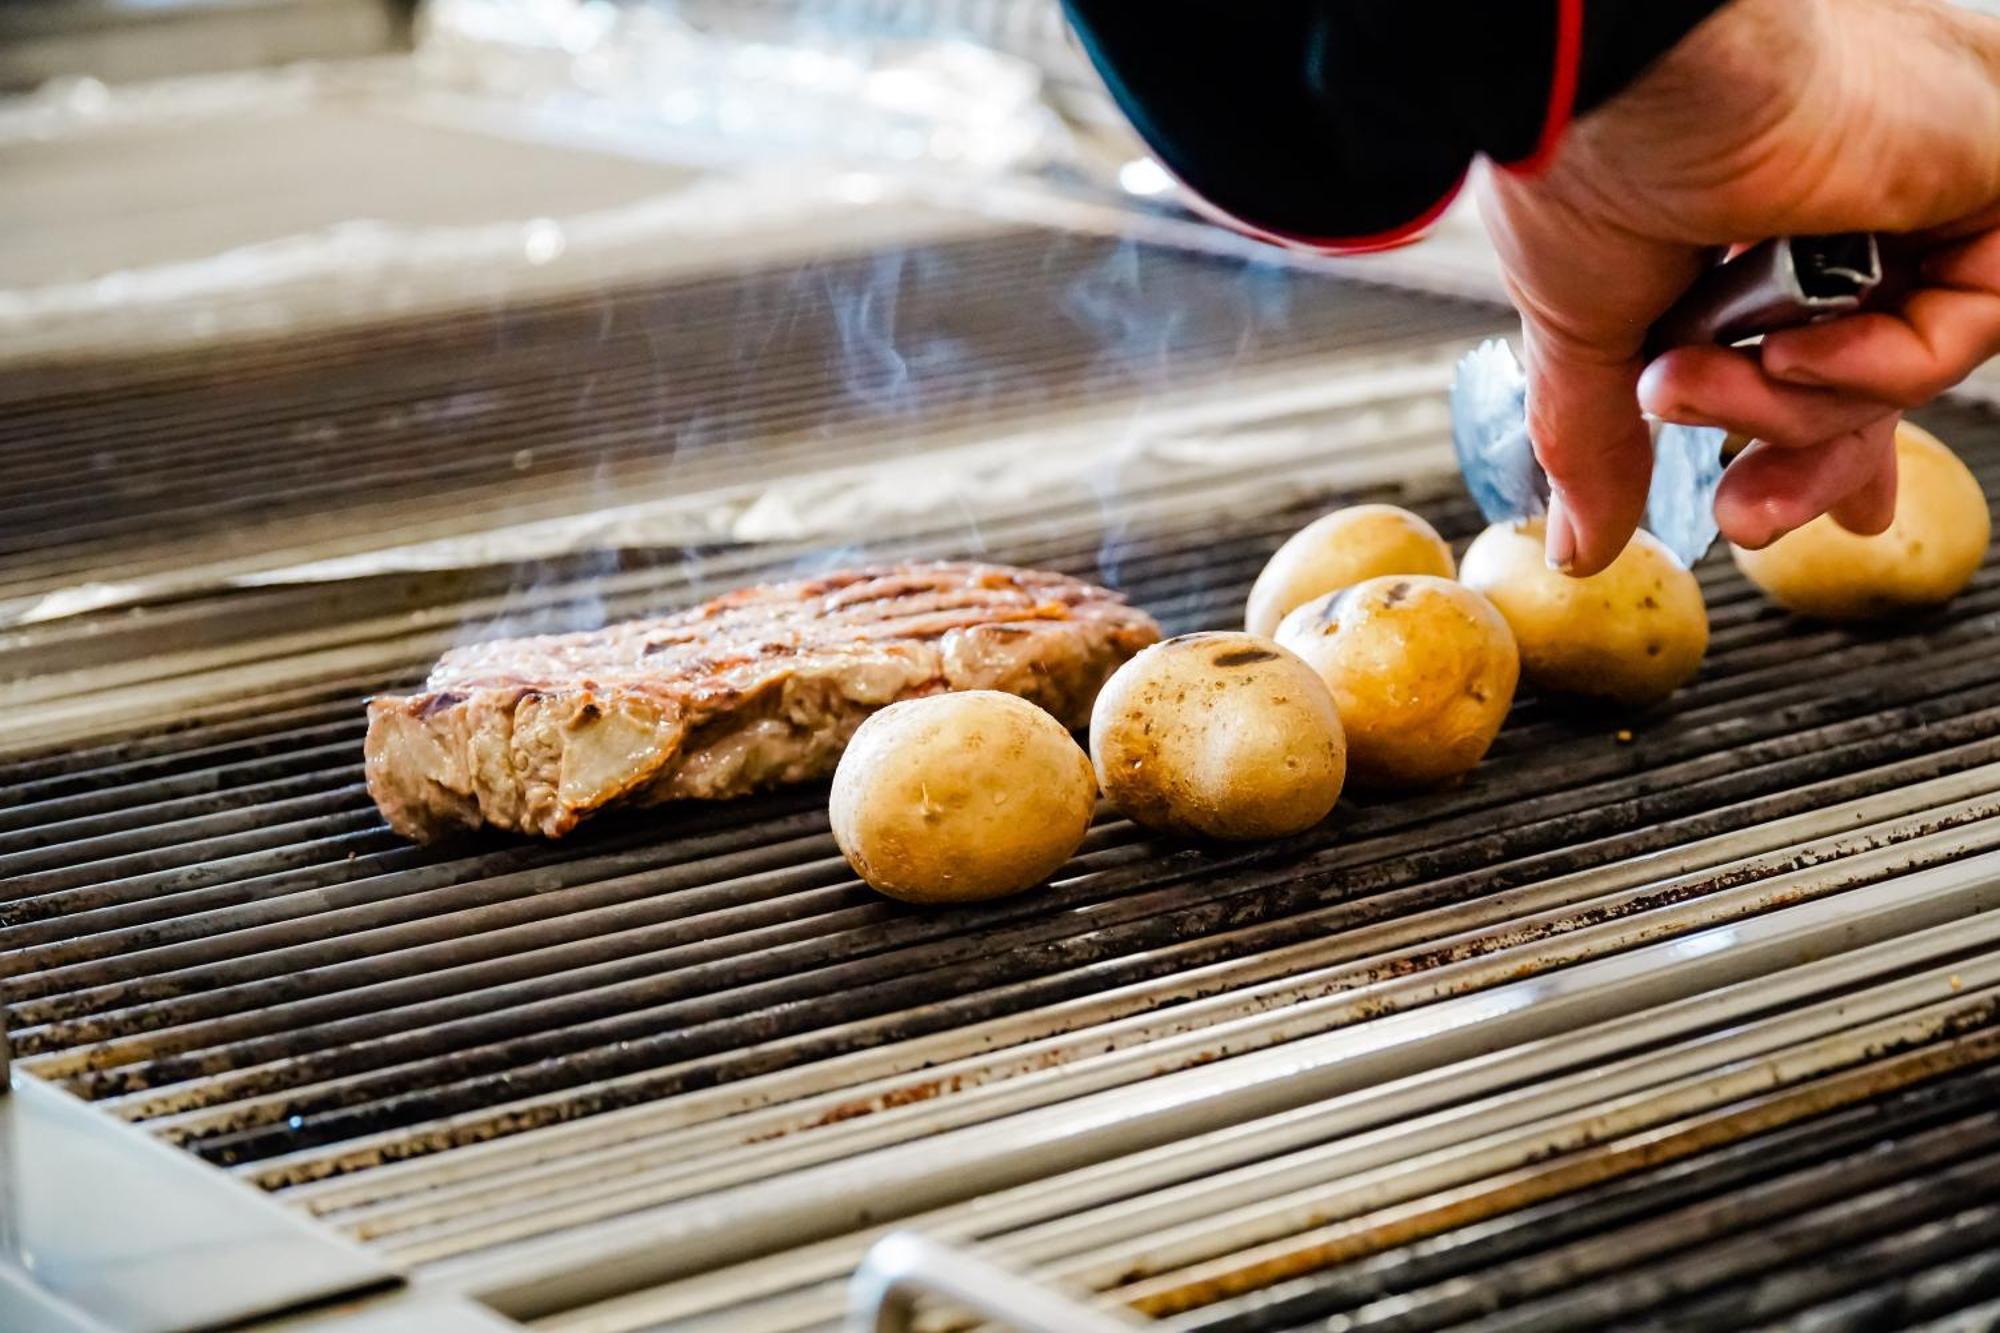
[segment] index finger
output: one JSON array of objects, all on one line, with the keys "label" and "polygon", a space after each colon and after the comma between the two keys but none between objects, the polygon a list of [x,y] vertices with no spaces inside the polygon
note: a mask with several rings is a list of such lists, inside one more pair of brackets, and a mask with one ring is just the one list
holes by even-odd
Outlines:
[{"label": "index finger", "polygon": [[2000,349],[2000,229],[1933,253],[1923,265],[1922,285],[1904,297],[1898,308],[1864,313],[1769,335],[1759,349],[1765,369],[1776,379],[1857,393],[1902,407],[1918,406],[1953,386]]}]

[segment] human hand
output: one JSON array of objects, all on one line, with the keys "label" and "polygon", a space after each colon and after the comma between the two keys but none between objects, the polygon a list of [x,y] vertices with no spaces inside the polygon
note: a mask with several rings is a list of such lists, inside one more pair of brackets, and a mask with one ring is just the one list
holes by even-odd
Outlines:
[{"label": "human hand", "polygon": [[[1856,532],[1881,532],[1894,514],[1894,427],[1902,409],[1927,401],[2000,349],[2000,23],[1933,0],[1733,0],[1631,86],[1572,127],[1548,172],[1532,179],[1484,164],[1475,184],[1523,324],[1531,435],[1554,490],[1547,529],[1549,559],[1579,576],[1603,569],[1625,545],[1644,508],[1652,457],[1641,408],[1667,420],[1723,428],[1755,439],[1727,468],[1715,505],[1719,528],[1735,544],[1758,548],[1825,512]],[[1645,333],[1723,248],[1775,236],[1875,230],[1916,257],[1919,282],[1889,307],[1769,336],[1756,349],[1684,348],[1644,363]]]}]

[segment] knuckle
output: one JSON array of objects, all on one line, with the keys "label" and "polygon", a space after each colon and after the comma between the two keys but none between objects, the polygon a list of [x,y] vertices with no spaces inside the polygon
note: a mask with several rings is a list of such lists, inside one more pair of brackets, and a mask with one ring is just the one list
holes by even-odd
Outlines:
[{"label": "knuckle", "polygon": [[1905,410],[1922,407],[1933,399],[1941,390],[1931,388],[1924,381],[1907,381],[1888,386],[1882,397],[1892,406]]},{"label": "knuckle", "polygon": [[1898,387],[1898,392],[1890,399],[1894,405],[1906,409],[1921,407],[1954,387],[1963,375],[1954,369],[1933,365],[1918,372],[1905,384]]}]

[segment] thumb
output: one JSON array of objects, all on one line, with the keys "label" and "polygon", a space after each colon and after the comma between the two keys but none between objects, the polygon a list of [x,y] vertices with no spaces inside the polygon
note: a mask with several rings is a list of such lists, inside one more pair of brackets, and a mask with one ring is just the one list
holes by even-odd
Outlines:
[{"label": "thumb", "polygon": [[1651,437],[1638,405],[1637,386],[1643,366],[1636,350],[1579,340],[1527,315],[1523,326],[1528,382],[1528,426],[1537,457],[1550,478],[1552,495],[1547,530],[1547,556],[1553,565],[1579,577],[1595,573],[1609,565],[1625,547],[1644,514],[1652,465]]},{"label": "thumb", "polygon": [[1602,571],[1624,548],[1643,515],[1652,466],[1651,440],[1637,399],[1646,331],[1699,274],[1704,255],[1694,246],[1641,236],[1578,207],[1548,181],[1530,182],[1489,167],[1478,176],[1480,212],[1500,258],[1503,278],[1522,319],[1529,435],[1553,488],[1548,537],[1550,562],[1580,576]]}]

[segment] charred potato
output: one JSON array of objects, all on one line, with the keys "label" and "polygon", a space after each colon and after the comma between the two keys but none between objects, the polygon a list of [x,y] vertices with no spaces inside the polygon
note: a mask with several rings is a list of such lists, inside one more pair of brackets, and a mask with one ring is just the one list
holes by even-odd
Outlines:
[{"label": "charred potato", "polygon": [[1329,512],[1292,536],[1269,560],[1253,586],[1246,608],[1245,625],[1250,634],[1273,636],[1284,616],[1304,602],[1373,577],[1394,574],[1422,574],[1450,578],[1455,570],[1449,546],[1423,518],[1398,507],[1382,504],[1363,504]]},{"label": "charred potato", "polygon": [[843,754],[831,785],[830,814],[834,837],[855,872],[887,896],[915,903],[969,902],[1011,894],[1043,882],[1073,854],[1087,830],[1095,808],[1096,786],[1088,756],[1056,718],[1024,699],[995,691],[966,691],[895,702],[864,720]]},{"label": "charred potato", "polygon": [[1374,578],[1296,608],[1281,625],[1277,639],[1309,663],[1330,688],[1346,732],[1350,769],[1357,784],[1381,790],[1411,790],[1445,784],[1472,770],[1486,753],[1509,711],[1519,672],[1519,658],[1507,623],[1481,594],[1440,577],[1412,575]]},{"label": "charred potato", "polygon": [[1991,536],[1988,505],[1977,478],[1943,443],[1921,428],[1904,421],[1896,431],[1897,492],[1894,521],[1880,536],[1856,536],[1824,515],[1757,551],[1731,547],[1738,568],[1774,601],[1794,612],[1833,621],[1868,621],[1948,602],[1969,583],[1983,562]]},{"label": "charred potato", "polygon": [[1345,748],[1340,720],[1326,687],[1305,663],[1267,639],[1239,633],[1199,633],[1176,638],[1146,649],[1112,675],[1096,702],[1090,729],[1091,750],[1099,781],[1110,800],[1133,821],[1162,832],[1234,840],[1275,838],[1302,831],[1323,819],[1338,799],[1345,775]]},{"label": "charred potato", "polygon": [[1492,525],[1467,549],[1460,578],[1491,601],[1513,630],[1524,676],[1544,690],[1593,698],[1628,707],[1644,707],[1665,699],[1696,673],[1706,650],[1710,628],[1698,580],[1653,535],[1640,530],[1611,565],[1596,575],[1576,579],[1548,567],[1544,555],[1544,523],[1538,520]]}]

